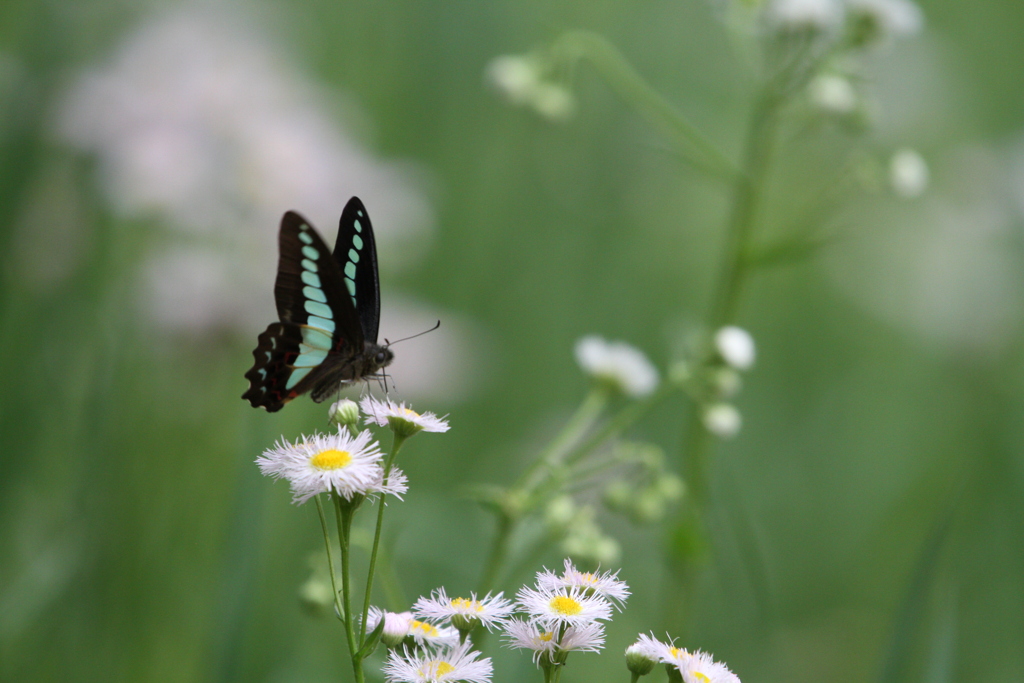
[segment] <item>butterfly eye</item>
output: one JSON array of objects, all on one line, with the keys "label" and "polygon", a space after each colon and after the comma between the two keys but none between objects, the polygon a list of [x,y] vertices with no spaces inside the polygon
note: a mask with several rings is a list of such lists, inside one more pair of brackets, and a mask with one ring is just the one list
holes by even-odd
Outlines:
[{"label": "butterfly eye", "polygon": [[387,360],[387,353],[382,350],[375,355],[375,360],[378,365],[383,365]]}]

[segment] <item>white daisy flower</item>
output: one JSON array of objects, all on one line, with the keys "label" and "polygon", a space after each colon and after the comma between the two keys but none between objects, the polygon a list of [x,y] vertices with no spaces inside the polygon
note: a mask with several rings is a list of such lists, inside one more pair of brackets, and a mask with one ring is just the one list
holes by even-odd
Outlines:
[{"label": "white daisy flower", "polygon": [[685,683],[740,683],[740,679],[724,664],[714,661],[710,654],[699,651],[691,653],[681,650],[682,654],[674,664],[678,667]]},{"label": "white daisy flower", "polygon": [[559,576],[547,570],[537,573],[537,587],[543,590],[555,590],[565,587],[578,587],[611,601],[621,609],[630,593],[626,583],[617,579],[618,571],[599,573],[583,572],[576,569],[571,560],[567,558],[564,561],[564,573]]},{"label": "white daisy flower", "polygon": [[365,416],[365,424],[376,424],[380,426],[388,426],[394,431],[403,435],[409,436],[420,431],[435,432],[446,432],[449,428],[447,421],[430,412],[420,414],[414,411],[403,403],[396,403],[388,399],[382,401],[366,395],[360,402],[360,406]]},{"label": "white daisy flower", "polygon": [[471,644],[467,643],[458,647],[411,652],[406,648],[401,655],[396,651],[391,651],[383,670],[386,681],[408,683],[440,683],[444,682],[489,683],[492,673],[492,666],[490,658],[478,659],[480,653],[469,649]]},{"label": "white daisy flower", "polygon": [[411,612],[395,613],[382,610],[372,605],[367,615],[367,633],[371,632],[377,627],[382,617],[384,621],[384,626],[381,637],[381,641],[390,648],[396,647],[410,634],[410,625],[413,620]]},{"label": "white daisy flower", "polygon": [[535,589],[525,586],[516,594],[519,607],[541,626],[551,629],[563,624],[569,626],[578,627],[600,620],[610,620],[612,607],[608,601],[586,589],[579,587],[564,587],[553,589]]},{"label": "white daisy flower", "polygon": [[608,342],[598,336],[591,335],[581,338],[575,346],[575,353],[578,364],[588,374],[613,386],[627,396],[639,398],[649,395],[656,389],[659,379],[656,369],[641,351],[623,342]]},{"label": "white daisy flower", "polygon": [[452,627],[440,627],[425,621],[413,619],[409,623],[409,636],[413,638],[416,644],[438,647],[453,647],[459,644],[460,636],[459,631]]},{"label": "white daisy flower", "polygon": [[394,496],[400,499],[408,491],[408,480],[406,476],[399,468],[392,466],[386,485],[383,480],[384,474],[382,467],[378,475],[375,480],[374,485],[376,492]]},{"label": "white daisy flower", "polygon": [[567,627],[558,642],[555,630],[546,630],[534,622],[511,618],[505,625],[508,647],[533,650],[533,663],[540,665],[543,661],[545,665],[558,661],[564,661],[564,656],[573,651],[584,651],[597,652],[604,646],[604,627],[598,623],[585,624],[579,627]]},{"label": "white daisy flower", "polygon": [[533,650],[533,662],[538,665],[543,657],[547,656],[547,661],[551,661],[555,648],[555,635],[553,631],[542,629],[534,621],[526,621],[518,618],[514,618],[505,623],[505,636],[508,641],[507,645],[512,648]]},{"label": "white daisy flower", "polygon": [[371,433],[363,432],[354,437],[340,428],[337,434],[315,434],[294,444],[281,439],[256,460],[263,474],[289,480],[295,503],[302,503],[320,493],[333,492],[349,500],[358,495],[404,491],[404,481],[398,480],[385,491],[382,484],[381,452],[376,442],[371,442]]},{"label": "white daisy flower", "polygon": [[626,649],[625,654],[627,666],[631,673],[641,676],[648,675],[662,658],[661,654],[666,646],[652,637],[641,633],[637,641]]},{"label": "white daisy flower", "polygon": [[420,597],[413,607],[414,613],[421,618],[450,623],[460,631],[470,631],[481,624],[489,630],[499,626],[516,610],[510,600],[504,599],[501,592],[494,596],[488,594],[479,600],[474,592],[469,599],[458,597],[449,599],[443,587],[433,591],[430,597]]}]

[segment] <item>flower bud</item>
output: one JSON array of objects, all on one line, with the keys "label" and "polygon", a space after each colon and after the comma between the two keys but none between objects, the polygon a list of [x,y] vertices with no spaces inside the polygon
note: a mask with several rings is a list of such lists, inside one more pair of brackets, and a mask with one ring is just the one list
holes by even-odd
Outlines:
[{"label": "flower bud", "polygon": [[715,333],[714,340],[715,349],[726,364],[735,369],[741,371],[750,369],[754,364],[756,352],[754,341],[750,334],[745,330],[736,326],[724,326]]},{"label": "flower bud", "polygon": [[890,183],[895,193],[902,198],[911,199],[919,196],[924,193],[928,186],[929,180],[929,171],[927,163],[919,153],[910,149],[903,149],[896,152],[893,156],[890,163]]},{"label": "flower bud", "polygon": [[638,676],[644,676],[649,674],[654,668],[658,661],[657,657],[646,647],[638,643],[628,646],[625,652],[626,664],[629,671]]},{"label": "flower bud", "polygon": [[741,425],[741,416],[738,410],[730,404],[724,403],[717,403],[706,407],[703,412],[702,420],[707,430],[716,436],[725,439],[733,438],[739,432]]},{"label": "flower bud", "polygon": [[353,429],[357,426],[360,415],[359,407],[355,402],[348,399],[343,399],[330,406],[329,413],[329,419],[336,424]]}]

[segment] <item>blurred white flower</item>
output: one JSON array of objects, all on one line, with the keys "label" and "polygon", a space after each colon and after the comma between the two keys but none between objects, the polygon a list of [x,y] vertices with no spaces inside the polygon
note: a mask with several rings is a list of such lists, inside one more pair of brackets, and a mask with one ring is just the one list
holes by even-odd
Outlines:
[{"label": "blurred white flower", "polygon": [[768,0],[765,9],[766,19],[770,26],[780,30],[789,31],[831,31],[839,27],[843,19],[843,7],[838,0]]},{"label": "blurred white flower", "polygon": [[890,162],[890,183],[895,193],[903,198],[915,198],[924,193],[928,186],[929,180],[929,171],[927,163],[920,154],[911,149],[902,149],[894,153]]},{"label": "blurred white flower", "polygon": [[492,59],[485,69],[486,80],[513,105],[529,107],[545,118],[554,121],[565,121],[575,112],[575,102],[571,92],[561,84],[544,79],[542,66],[537,57],[520,55],[503,55]]},{"label": "blurred white flower", "polygon": [[915,35],[921,31],[924,23],[923,15],[919,7],[910,0],[845,0],[850,21],[859,21],[868,23],[867,29],[873,34],[872,38],[884,39],[888,37],[900,38]]},{"label": "blurred white flower", "polygon": [[[949,353],[959,359],[987,360],[1007,352],[1024,327],[1024,269],[1018,249],[1006,248],[1019,236],[1019,217],[1004,190],[1008,174],[1007,162],[992,149],[974,146],[951,149],[930,162],[943,170],[930,181],[936,186],[912,206],[901,203],[873,207],[860,219],[863,224],[885,227],[825,257],[820,264],[828,270],[841,291],[871,314],[908,333],[934,351]],[[1024,146],[1020,166],[1024,169]]]},{"label": "blurred white flower", "polygon": [[145,310],[166,327],[196,332],[212,327],[257,330],[272,318],[276,233],[281,216],[286,209],[299,209],[330,238],[345,199],[359,194],[371,211],[385,269],[397,264],[401,251],[397,242],[425,234],[432,220],[430,207],[415,183],[409,164],[377,159],[339,125],[332,94],[307,79],[230,5],[214,9],[193,5],[149,19],[128,34],[109,62],[79,76],[58,106],[58,135],[70,144],[95,155],[103,185],[116,212],[130,219],[153,218],[176,230],[167,236],[179,254],[150,262]]},{"label": "blurred white flower", "polygon": [[721,328],[715,333],[714,342],[717,352],[728,365],[737,370],[749,370],[755,362],[756,352],[754,340],[746,330],[736,326],[726,326]]},{"label": "blurred white flower", "polygon": [[578,341],[575,348],[576,360],[584,371],[599,380],[607,382],[629,397],[639,398],[649,395],[656,389],[658,382],[658,372],[641,351],[623,342],[608,342],[598,336],[587,336]]},{"label": "blurred white flower", "polygon": [[541,80],[538,66],[535,59],[527,56],[519,55],[502,55],[492,59],[485,69],[487,81],[512,103],[518,105],[528,104],[533,97],[536,89]]},{"label": "blurred white flower", "polygon": [[808,94],[813,105],[828,113],[839,115],[851,114],[856,108],[858,101],[856,90],[847,78],[836,74],[821,74],[813,79],[808,86]]},{"label": "blurred white flower", "polygon": [[703,408],[702,421],[709,432],[720,438],[727,439],[732,438],[737,435],[741,427],[741,416],[739,412],[733,405],[725,403],[717,403]]}]

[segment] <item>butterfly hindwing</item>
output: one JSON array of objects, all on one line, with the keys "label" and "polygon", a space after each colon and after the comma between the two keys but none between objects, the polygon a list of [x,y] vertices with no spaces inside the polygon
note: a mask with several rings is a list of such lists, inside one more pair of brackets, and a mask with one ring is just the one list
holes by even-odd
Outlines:
[{"label": "butterfly hindwing", "polygon": [[343,275],[346,287],[356,310],[364,337],[367,341],[376,342],[378,333],[380,310],[379,281],[374,235],[368,213],[360,200],[353,196],[342,212],[334,254],[334,258]]},{"label": "butterfly hindwing", "polygon": [[[320,363],[315,366],[296,366],[296,361],[303,356],[304,339],[302,333],[303,327],[295,324],[278,322],[270,325],[258,338],[258,345],[253,352],[255,364],[245,375],[250,382],[250,389],[242,396],[255,407],[263,406],[270,412],[278,411],[287,402],[308,390],[316,383],[315,371]],[[326,350],[322,356],[327,356]]]}]

